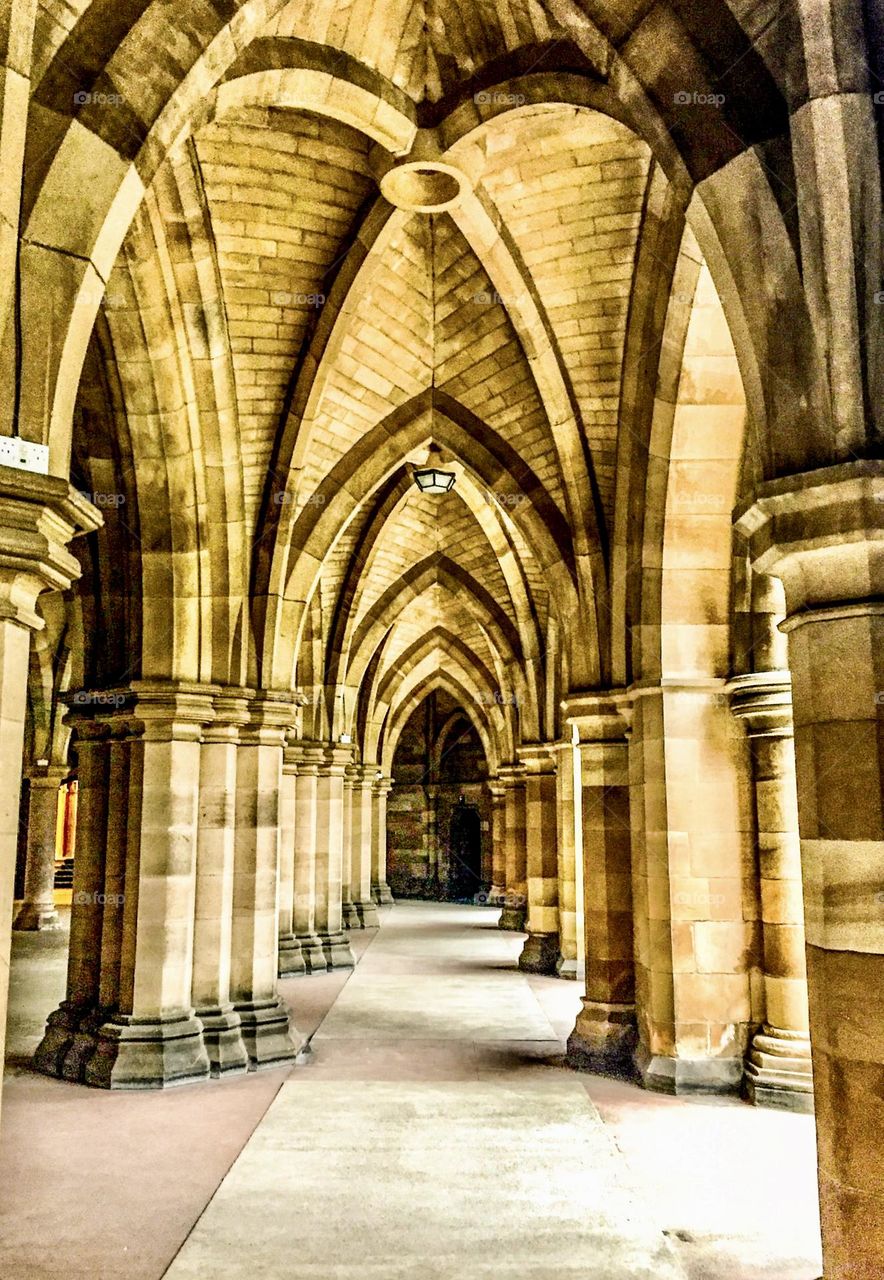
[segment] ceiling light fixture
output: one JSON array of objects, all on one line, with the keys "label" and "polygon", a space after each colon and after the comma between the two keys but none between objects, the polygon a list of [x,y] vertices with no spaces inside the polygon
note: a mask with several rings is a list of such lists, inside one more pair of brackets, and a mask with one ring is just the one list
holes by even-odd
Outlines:
[{"label": "ceiling light fixture", "polygon": [[436,464],[442,459],[437,446],[432,445],[425,466],[414,471],[414,482],[422,493],[439,495],[446,494],[452,490],[456,482],[456,473],[445,470]]}]

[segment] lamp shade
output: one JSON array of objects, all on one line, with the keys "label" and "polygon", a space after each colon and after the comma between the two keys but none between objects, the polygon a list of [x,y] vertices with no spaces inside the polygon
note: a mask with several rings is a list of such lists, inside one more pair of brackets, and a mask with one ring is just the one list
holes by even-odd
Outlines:
[{"label": "lamp shade", "polygon": [[449,492],[453,489],[456,479],[456,474],[434,467],[418,469],[414,473],[414,479],[417,486],[423,493],[434,494],[444,494]]}]

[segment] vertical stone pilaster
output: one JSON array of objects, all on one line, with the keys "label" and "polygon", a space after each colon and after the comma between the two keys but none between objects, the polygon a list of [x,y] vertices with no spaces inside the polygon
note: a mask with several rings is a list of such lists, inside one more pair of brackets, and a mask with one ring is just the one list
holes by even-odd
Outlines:
[{"label": "vertical stone pilaster", "polygon": [[572,697],[566,705],[566,720],[578,729],[582,794],[582,834],[586,963],[586,995],[567,1048],[573,1066],[607,1075],[632,1076],[636,1034],[632,852],[628,744],[630,716],[629,696],[623,690]]},{"label": "vertical stone pilaster", "polygon": [[294,886],[293,915],[293,929],[309,972],[327,972],[328,962],[316,929],[316,875],[318,775],[323,756],[322,748],[313,743],[301,741],[290,745],[287,754],[297,769],[296,781],[293,882]]},{"label": "vertical stone pilaster", "polygon": [[[279,824],[280,838],[279,907],[279,977],[283,978],[307,973],[307,964],[294,930],[295,854],[295,838],[297,791],[297,760],[288,744],[283,755]],[[289,743],[294,743],[293,730],[289,735]]]},{"label": "vertical stone pilaster", "polygon": [[356,790],[359,778],[359,766],[349,764],[344,775],[343,819],[342,891],[342,920],[344,929],[361,928],[361,922],[354,900],[353,886],[354,868],[353,823]]},{"label": "vertical stone pilaster", "polygon": [[342,882],[344,823],[344,790],[345,774],[353,752],[350,747],[330,746],[325,749],[319,769],[317,787],[316,899],[316,928],[329,968],[354,967],[355,959],[343,929]]},{"label": "vertical stone pilaster", "polygon": [[377,773],[376,766],[362,765],[357,768],[353,784],[351,827],[351,893],[360,926],[364,928],[377,927],[380,921],[376,903],[372,895],[373,841],[373,789]]},{"label": "vertical stone pilaster", "polygon": [[55,861],[58,824],[59,788],[68,771],[67,767],[51,767],[32,772],[29,782],[29,794],[24,899],[14,924],[16,931],[39,931],[58,928],[59,919],[54,900]]},{"label": "vertical stone pilaster", "polygon": [[759,874],[763,957],[764,1026],[753,1038],[747,1058],[745,1084],[752,1102],[800,1111],[813,1111],[813,1098],[800,849],[791,700],[791,681],[788,671],[766,671],[739,676],[728,684],[733,715],[744,724],[751,748],[756,804],[757,869]]},{"label": "vertical stone pilaster", "polygon": [[498,779],[504,787],[506,895],[499,923],[501,928],[518,932],[524,931],[527,913],[526,797],[524,768],[517,763],[502,767],[498,772]]},{"label": "vertical stone pilaster", "polygon": [[578,923],[577,878],[578,822],[581,811],[580,798],[575,795],[575,773],[574,762],[575,748],[570,741],[555,744],[558,875],[559,944],[556,968],[559,977],[576,980],[578,973]]},{"label": "vertical stone pilaster", "polygon": [[492,881],[488,899],[492,905],[504,905],[506,896],[506,787],[498,780],[490,780],[489,787],[491,799]]},{"label": "vertical stone pilaster", "polygon": [[378,905],[391,905],[394,900],[387,881],[387,798],[393,786],[392,778],[382,776],[374,781],[372,792],[373,801],[372,820],[372,897]]},{"label": "vertical stone pilaster", "polygon": [[293,1059],[300,1047],[300,1039],[276,990],[278,977],[279,809],[284,747],[295,715],[290,695],[259,692],[249,703],[249,723],[241,728],[237,759],[231,983],[231,995],[236,1013],[240,1014],[243,1038],[253,1070]]},{"label": "vertical stone pilaster", "polygon": [[636,994],[639,1035],[636,1063],[647,1088],[670,1093],[738,1093],[753,1019],[748,957],[756,953],[755,880],[747,873],[752,864],[750,763],[745,738],[732,718],[723,680],[699,677],[694,680],[664,680],[660,686],[634,687],[632,731],[629,748],[635,932]]},{"label": "vertical stone pilaster", "polygon": [[519,960],[519,968],[532,973],[555,973],[559,950],[557,786],[556,781],[556,752],[552,744],[525,744],[519,751],[519,758],[525,769],[525,804],[527,879],[527,939]]},{"label": "vertical stone pilaster", "polygon": [[234,879],[237,758],[240,730],[248,721],[248,690],[226,690],[213,697],[214,720],[204,728],[200,758],[192,1000],[197,1015],[203,1027],[203,1036],[212,1075],[220,1076],[248,1070],[249,1060],[242,1036],[240,1015],[234,1010],[230,995]]}]

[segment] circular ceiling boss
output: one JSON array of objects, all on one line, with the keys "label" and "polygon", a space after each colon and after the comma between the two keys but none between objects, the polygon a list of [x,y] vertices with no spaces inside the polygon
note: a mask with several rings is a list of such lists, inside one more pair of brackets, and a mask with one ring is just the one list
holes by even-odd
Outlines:
[{"label": "circular ceiling boss", "polygon": [[434,160],[422,160],[402,163],[394,166],[381,178],[380,187],[384,198],[394,206],[410,212],[431,213],[443,212],[454,208],[471,189],[471,185],[465,173],[450,164]]}]

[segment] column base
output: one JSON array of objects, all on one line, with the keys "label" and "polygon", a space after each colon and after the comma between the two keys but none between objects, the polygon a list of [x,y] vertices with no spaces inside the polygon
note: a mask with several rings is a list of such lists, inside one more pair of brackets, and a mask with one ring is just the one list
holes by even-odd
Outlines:
[{"label": "column base", "polygon": [[637,1042],[635,1005],[597,1002],[585,999],[583,1008],[579,1014],[567,1045],[566,1061],[575,1069],[618,1079],[636,1080],[636,1071],[633,1058]]},{"label": "column base", "polygon": [[754,1105],[810,1114],[814,1112],[813,1080],[809,1038],[800,1034],[766,1026],[753,1039],[745,1067],[744,1086],[747,1098]]},{"label": "column base", "polygon": [[158,1018],[142,1018],[116,1013],[101,1025],[96,1034],[94,1051],[85,1066],[83,1081],[94,1087],[110,1089],[159,1089],[191,1081],[207,1079],[210,1074],[209,1059],[203,1039],[201,1022],[189,1011],[181,1011]]},{"label": "column base", "polygon": [[326,972],[328,968],[328,962],[320,938],[315,934],[307,934],[305,935],[297,935],[296,940],[300,948],[305,964],[307,973]]},{"label": "column base", "polygon": [[60,928],[60,918],[54,904],[38,903],[29,903],[25,902],[21,907],[12,928],[17,931],[50,931]]},{"label": "column base", "polygon": [[503,930],[526,933],[527,905],[515,903],[509,897],[505,900],[497,926]]},{"label": "column base", "polygon": [[382,905],[390,905],[394,903],[394,899],[388,884],[384,881],[379,883],[373,883],[371,887],[372,897],[375,903]]},{"label": "column base", "polygon": [[231,1005],[196,1010],[196,1016],[203,1026],[203,1039],[209,1061],[211,1076],[218,1077],[246,1072],[249,1068],[249,1058],[242,1036],[240,1016],[234,1011]]},{"label": "column base", "polygon": [[644,1087],[650,1091],[679,1096],[688,1095],[730,1095],[739,1094],[743,1075],[743,1063],[741,1058],[724,1058],[684,1059],[651,1053],[640,1043],[634,1055],[634,1063]]},{"label": "column base", "polygon": [[357,929],[362,927],[360,917],[355,903],[348,900],[342,902],[342,921],[345,929]]},{"label": "column base", "polygon": [[335,934],[319,935],[329,969],[350,968],[355,967],[356,961],[347,938],[343,931]]},{"label": "column base", "polygon": [[360,927],[364,929],[380,927],[380,918],[376,903],[373,901],[366,902],[357,902],[355,905],[360,921]]},{"label": "column base", "polygon": [[556,972],[558,977],[565,980],[576,981],[578,976],[578,962],[576,958],[565,957],[559,953],[556,963]]},{"label": "column base", "polygon": [[[81,1030],[91,1019],[96,1020],[95,1008],[66,1001],[49,1015],[43,1037],[32,1059],[34,1068],[41,1073],[60,1079],[65,1078],[82,1079],[82,1072],[78,1072],[72,1077],[65,1077],[64,1066],[76,1039],[82,1035]],[[90,1056],[95,1046],[94,1034],[87,1034],[86,1041]],[[103,1021],[103,1017],[96,1022],[96,1028]]]},{"label": "column base", "polygon": [[288,935],[279,938],[278,963],[278,977],[285,978],[305,974],[309,969],[299,940],[292,935]]},{"label": "column base", "polygon": [[233,1006],[241,1021],[241,1033],[248,1057],[250,1070],[260,1070],[292,1062],[301,1049],[301,1038],[290,1022],[288,1010],[279,997],[275,996],[264,1000],[237,1003]]},{"label": "column base", "polygon": [[518,962],[519,969],[530,974],[555,975],[558,956],[559,934],[529,933]]}]

